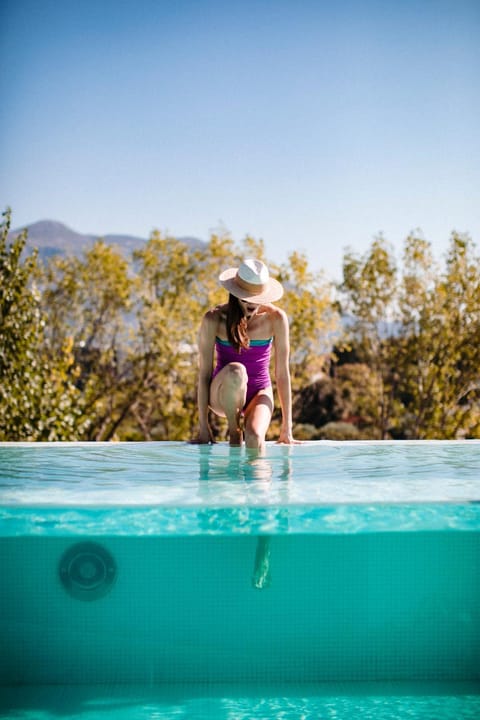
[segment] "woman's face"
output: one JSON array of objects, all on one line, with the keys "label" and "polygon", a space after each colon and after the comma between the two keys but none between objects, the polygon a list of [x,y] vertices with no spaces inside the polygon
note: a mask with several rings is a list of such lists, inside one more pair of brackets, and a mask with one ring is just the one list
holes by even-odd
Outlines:
[{"label": "woman's face", "polygon": [[245,301],[238,299],[240,306],[247,321],[253,317],[257,313],[259,308],[260,308],[260,304],[250,303],[252,302]]}]

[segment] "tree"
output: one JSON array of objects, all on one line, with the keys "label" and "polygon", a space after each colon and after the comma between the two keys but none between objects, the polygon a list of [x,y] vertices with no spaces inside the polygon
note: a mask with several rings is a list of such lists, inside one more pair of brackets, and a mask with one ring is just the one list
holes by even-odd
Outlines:
[{"label": "tree", "polygon": [[469,236],[453,233],[444,271],[440,270],[433,257],[430,244],[418,234],[412,234],[405,240],[402,266],[398,272],[393,255],[382,239],[373,243],[369,253],[360,258],[347,253],[344,263],[344,281],[341,288],[344,294],[344,308],[351,312],[350,340],[354,345],[361,360],[366,363],[376,378],[377,390],[370,396],[379,398],[375,422],[379,437],[432,438],[478,437],[480,433],[480,381],[477,358],[480,341],[480,262],[475,253],[475,247]]},{"label": "tree", "polygon": [[445,271],[441,273],[433,262],[430,245],[423,240],[412,236],[407,238],[404,255],[404,273],[400,304],[403,329],[398,348],[398,365],[401,369],[400,385],[405,411],[403,422],[407,436],[417,438],[453,438],[463,435],[477,437],[480,431],[479,400],[480,379],[478,367],[478,349],[480,341],[480,260],[475,255],[475,247],[469,236],[452,233]]},{"label": "tree", "polygon": [[22,259],[27,237],[26,230],[9,241],[9,233],[11,222],[11,210],[3,212],[4,220],[0,227],[0,439],[12,441],[29,440],[69,440],[84,436],[88,428],[88,417],[85,417],[82,399],[72,380],[74,361],[71,344],[59,344],[57,356],[53,359],[45,353],[44,342],[46,319],[40,308],[39,293],[33,282],[36,270],[37,259],[35,254]]},{"label": "tree", "polygon": [[194,375],[196,340],[196,333],[199,322],[199,275],[202,269],[198,253],[191,253],[186,245],[174,238],[163,237],[155,231],[143,249],[135,253],[137,272],[137,308],[136,371],[143,379],[143,387],[134,406],[134,415],[145,439],[187,439],[192,433],[195,412]]},{"label": "tree", "polygon": [[375,423],[380,438],[386,438],[395,412],[395,383],[396,379],[395,366],[392,353],[392,339],[395,334],[396,302],[396,285],[397,269],[392,249],[382,235],[374,239],[368,252],[360,257],[349,251],[345,254],[343,264],[343,282],[340,287],[342,298],[341,305],[343,313],[351,316],[347,334],[347,342],[353,342],[363,360],[374,374],[376,385],[375,396],[377,400],[377,405],[374,411]]},{"label": "tree", "polygon": [[288,261],[279,269],[279,278],[285,287],[285,293],[281,303],[289,318],[290,330],[292,387],[295,392],[316,377],[323,368],[326,357],[330,355],[332,334],[337,328],[338,316],[333,304],[332,288],[326,281],[321,273],[315,273],[310,270],[306,256],[294,250],[288,257]]},{"label": "tree", "polygon": [[79,257],[53,258],[40,275],[43,306],[50,320],[46,334],[46,351],[54,358],[63,344],[71,345],[77,369],[75,381],[84,401],[85,411],[89,418],[89,439],[100,440],[111,440],[136,400],[136,388],[132,386],[131,355],[129,344],[129,329],[127,318],[132,305],[131,295],[133,282],[129,275],[129,264],[114,248],[99,240]]}]

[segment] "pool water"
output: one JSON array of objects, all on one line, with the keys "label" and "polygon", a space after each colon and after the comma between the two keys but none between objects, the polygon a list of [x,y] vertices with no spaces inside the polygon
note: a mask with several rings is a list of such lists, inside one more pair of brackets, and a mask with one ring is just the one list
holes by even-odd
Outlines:
[{"label": "pool water", "polygon": [[269,444],[263,459],[225,445],[193,446],[179,443],[0,445],[0,637],[0,718],[60,718],[229,718],[421,718],[458,720],[480,716],[480,442],[413,443],[308,443],[290,448]]}]

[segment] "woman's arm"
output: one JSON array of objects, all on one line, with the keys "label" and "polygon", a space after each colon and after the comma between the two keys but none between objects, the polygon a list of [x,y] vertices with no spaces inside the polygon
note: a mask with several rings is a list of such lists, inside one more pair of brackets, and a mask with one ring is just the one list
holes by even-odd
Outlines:
[{"label": "woman's arm", "polygon": [[199,443],[206,443],[213,442],[213,436],[208,421],[210,383],[213,367],[213,361],[214,349],[217,326],[217,315],[215,309],[206,313],[202,321],[199,333],[199,375],[197,393],[197,397],[199,421],[199,432],[195,441]]},{"label": "woman's arm", "polygon": [[293,438],[292,429],[292,413],[291,384],[289,364],[290,347],[289,338],[289,328],[287,314],[282,310],[276,307],[273,321],[275,352],[275,376],[282,413],[282,422],[280,434],[278,442],[282,443],[291,444],[295,442]]}]

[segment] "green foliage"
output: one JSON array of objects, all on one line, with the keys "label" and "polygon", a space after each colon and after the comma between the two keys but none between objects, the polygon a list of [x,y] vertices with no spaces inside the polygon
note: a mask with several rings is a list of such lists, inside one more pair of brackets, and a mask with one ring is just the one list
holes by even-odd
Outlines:
[{"label": "green foliage", "polygon": [[[405,412],[404,427],[410,437],[429,438],[451,438],[465,435],[478,438],[480,430],[478,401],[480,384],[478,365],[478,350],[480,339],[480,260],[475,254],[475,248],[469,236],[452,233],[444,273],[434,272],[429,245],[409,237],[407,242],[405,264],[408,269],[401,298],[401,316],[405,329],[398,343],[397,356],[402,372],[399,376],[399,391],[404,398]],[[414,256],[416,273],[411,271]]]},{"label": "green foliage", "polygon": [[36,268],[36,255],[22,259],[27,233],[22,233],[10,242],[8,238],[11,222],[11,214],[8,209],[3,215],[4,219],[0,227],[0,440],[67,440],[82,437],[88,426],[80,396],[71,379],[73,360],[70,346],[61,345],[54,364],[45,351],[44,338],[46,319],[40,308],[38,292],[32,282]]},{"label": "green foliage", "polygon": [[146,439],[186,439],[194,433],[192,419],[195,414],[195,394],[191,378],[196,362],[196,333],[200,318],[199,291],[197,277],[197,255],[191,255],[186,245],[172,238],[163,238],[157,233],[153,233],[145,248],[136,254],[138,299],[137,318],[138,329],[135,354],[135,367],[137,376],[143,378],[137,393],[137,401],[134,407],[135,418]]},{"label": "green foliage", "polygon": [[372,425],[377,428],[380,437],[431,438],[480,437],[478,348],[480,341],[480,262],[470,237],[453,232],[444,272],[434,262],[430,244],[420,237],[412,235],[405,240],[402,269],[398,273],[393,255],[384,242],[376,240],[368,254],[360,258],[348,254],[344,264],[344,281],[341,287],[345,307],[353,317],[349,340],[375,377],[376,390],[370,389],[368,396],[376,401],[376,407],[371,409]]},{"label": "green foliage", "polygon": [[396,287],[396,265],[391,248],[383,237],[379,236],[373,242],[368,252],[362,257],[358,257],[349,250],[345,255],[343,263],[343,284],[341,289],[345,294],[346,305],[344,309],[354,311],[362,341],[379,345],[379,324],[389,318]]},{"label": "green foliage", "polygon": [[88,439],[108,440],[113,438],[118,427],[126,416],[136,399],[135,388],[131,384],[131,362],[128,345],[127,314],[131,311],[132,303],[131,295],[133,282],[129,275],[129,265],[119,253],[102,241],[97,241],[91,248],[85,251],[81,257],[53,258],[47,266],[37,274],[42,288],[42,305],[49,318],[48,331],[46,335],[46,350],[53,361],[63,346],[70,346],[75,360],[75,381],[77,389],[81,394],[88,423]]},{"label": "green foliage", "polygon": [[348,251],[344,257],[343,269],[344,279],[340,289],[343,295],[343,311],[352,314],[354,321],[350,329],[350,341],[358,346],[359,352],[373,372],[376,387],[372,389],[376,407],[372,409],[375,424],[382,439],[387,437],[393,411],[393,386],[391,344],[388,337],[388,323],[393,323],[395,319],[395,310],[397,271],[392,249],[381,235],[374,240],[369,251],[361,258]]},{"label": "green foliage", "polygon": [[378,422],[378,410],[382,404],[379,394],[382,386],[378,381],[375,370],[365,363],[346,363],[336,368],[335,376],[340,402],[343,408],[343,419],[354,425],[361,430],[363,439],[380,439],[380,430]]},{"label": "green foliage", "polygon": [[357,427],[350,423],[344,422],[330,422],[322,427],[318,435],[318,439],[337,441],[348,440],[348,441],[361,439],[361,434]]},{"label": "green foliage", "polygon": [[288,262],[279,268],[278,279],[284,284],[285,294],[280,303],[289,316],[290,330],[292,388],[297,391],[321,371],[326,356],[330,354],[330,348],[327,337],[334,331],[338,323],[338,317],[333,304],[332,289],[320,273],[311,272],[305,255],[294,251],[288,258]]}]

